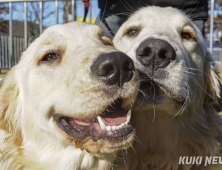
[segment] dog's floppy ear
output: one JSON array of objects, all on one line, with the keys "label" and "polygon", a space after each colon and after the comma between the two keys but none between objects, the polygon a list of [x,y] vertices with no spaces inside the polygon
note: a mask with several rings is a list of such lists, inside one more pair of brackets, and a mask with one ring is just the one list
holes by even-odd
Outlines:
[{"label": "dog's floppy ear", "polygon": [[18,115],[20,114],[21,110],[21,104],[18,99],[19,93],[18,85],[17,85],[15,77],[15,68],[13,68],[8,74],[4,80],[1,84],[2,84],[0,88],[0,128],[5,131],[8,135],[8,140],[9,140],[17,145],[21,144],[21,138],[20,127],[18,126],[19,122]]},{"label": "dog's floppy ear", "polygon": [[217,105],[218,103],[221,99],[221,85],[219,76],[215,63],[212,62],[211,56],[209,52],[207,52],[207,56],[205,60],[204,69],[205,85],[205,89],[207,93],[205,96],[204,106],[205,105],[209,105],[214,104],[212,105]]}]

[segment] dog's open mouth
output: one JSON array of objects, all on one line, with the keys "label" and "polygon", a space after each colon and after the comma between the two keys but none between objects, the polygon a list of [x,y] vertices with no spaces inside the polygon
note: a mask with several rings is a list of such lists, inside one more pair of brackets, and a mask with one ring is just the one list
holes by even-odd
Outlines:
[{"label": "dog's open mouth", "polygon": [[68,135],[74,138],[74,139],[81,140],[86,138],[92,135],[92,139],[95,141],[99,139],[103,139],[108,140],[113,142],[117,142],[118,140],[127,139],[127,136],[133,132],[133,128],[131,124],[130,125],[131,114],[131,110],[124,110],[121,106],[121,100],[118,100],[118,102],[116,102],[109,106],[101,114],[94,118],[90,120],[82,120],[70,117],[63,116],[59,115],[55,115],[54,117],[56,122],[61,129]]}]

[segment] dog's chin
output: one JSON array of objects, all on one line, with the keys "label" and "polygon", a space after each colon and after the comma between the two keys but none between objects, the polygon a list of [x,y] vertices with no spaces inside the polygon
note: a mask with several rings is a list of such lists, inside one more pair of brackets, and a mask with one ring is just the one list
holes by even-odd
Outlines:
[{"label": "dog's chin", "polygon": [[106,153],[113,152],[120,149],[124,149],[128,148],[131,144],[133,140],[135,132],[133,127],[130,122],[131,114],[131,109],[122,108],[122,101],[123,100],[119,99],[106,108],[103,112],[98,114],[97,116],[90,119],[80,119],[72,117],[62,115],[58,114],[54,116],[54,119],[59,128],[68,136],[70,140],[76,144],[76,147],[87,150],[88,152],[97,154],[98,153]]},{"label": "dog's chin", "polygon": [[173,100],[175,103],[180,105],[183,104],[186,98],[186,97],[181,94],[176,93],[175,94],[174,89],[169,88],[166,84],[159,82],[158,80],[149,78],[147,75],[141,72],[140,73],[140,77],[141,81],[140,86],[140,90],[138,94],[137,101],[137,103],[141,103],[142,102],[146,104],[159,105],[161,105],[166,102],[170,100],[171,101]]}]

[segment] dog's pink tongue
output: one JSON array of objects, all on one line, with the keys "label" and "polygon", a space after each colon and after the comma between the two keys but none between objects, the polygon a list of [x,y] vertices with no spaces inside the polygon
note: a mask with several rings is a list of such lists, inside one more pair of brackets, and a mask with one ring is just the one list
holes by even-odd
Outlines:
[{"label": "dog's pink tongue", "polygon": [[126,122],[127,118],[127,116],[126,112],[122,109],[116,109],[114,110],[109,112],[108,110],[105,114],[106,115],[100,115],[102,119],[105,124],[105,125],[112,126],[116,126],[121,124],[125,122]]}]

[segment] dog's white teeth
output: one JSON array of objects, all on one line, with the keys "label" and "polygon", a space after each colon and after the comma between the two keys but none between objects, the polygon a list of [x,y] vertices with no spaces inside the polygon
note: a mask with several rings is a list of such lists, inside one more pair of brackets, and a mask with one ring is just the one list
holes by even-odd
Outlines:
[{"label": "dog's white teeth", "polygon": [[102,119],[99,115],[97,118],[101,128],[103,129],[107,128],[106,127],[104,123],[102,120]]},{"label": "dog's white teeth", "polygon": [[106,126],[101,117],[99,116],[97,116],[98,121],[100,126],[102,129],[106,129],[108,131],[114,130],[112,131],[122,128],[124,126],[128,125],[130,121],[131,117],[131,110],[129,110],[127,114],[127,117],[126,122],[123,123],[117,126]]},{"label": "dog's white teeth", "polygon": [[106,130],[109,131],[112,129],[111,126],[106,126]]},{"label": "dog's white teeth", "polygon": [[110,127],[113,129],[111,130],[116,130],[118,128],[115,126]]},{"label": "dog's white teeth", "polygon": [[126,124],[122,123],[122,124],[118,126],[121,128]]},{"label": "dog's white teeth", "polygon": [[127,123],[127,125],[130,121],[131,117],[131,110],[129,110],[127,114],[127,119],[125,123]]}]

